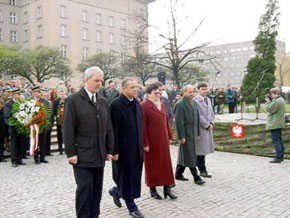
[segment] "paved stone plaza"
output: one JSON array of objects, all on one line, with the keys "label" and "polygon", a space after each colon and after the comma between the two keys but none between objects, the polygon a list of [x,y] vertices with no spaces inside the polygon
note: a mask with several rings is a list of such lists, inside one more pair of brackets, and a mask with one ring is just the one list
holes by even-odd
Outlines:
[{"label": "paved stone plaza", "polygon": [[[191,178],[188,182],[177,181],[177,185],[173,190],[180,196],[175,202],[168,199],[159,201],[150,198],[148,189],[143,184],[142,191],[142,198],[137,200],[137,204],[146,218],[177,217],[186,218],[193,217],[198,218],[205,217],[209,218],[216,217],[268,217],[290,217],[290,161],[285,161],[281,164],[268,164],[269,158],[217,152],[208,156],[208,169],[213,175],[213,179],[206,179],[206,186],[196,186],[191,177],[188,168],[185,173],[185,177]],[[48,159],[50,164],[35,165],[31,159],[25,162],[29,165],[12,168],[10,163],[0,163],[0,173],[1,177],[0,190],[0,218],[75,218],[74,206],[75,184],[71,167],[67,162],[66,157],[56,154]],[[108,191],[113,184],[111,177],[111,164],[108,163],[105,170],[104,190],[101,205],[101,217],[108,218],[130,217],[124,205],[120,210],[114,205]],[[175,166],[177,154],[177,147],[171,147],[172,155],[172,160]]]}]

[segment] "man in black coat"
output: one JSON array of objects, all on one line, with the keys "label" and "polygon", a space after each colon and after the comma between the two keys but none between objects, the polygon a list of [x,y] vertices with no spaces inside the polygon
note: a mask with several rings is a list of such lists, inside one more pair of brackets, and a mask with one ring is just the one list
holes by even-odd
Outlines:
[{"label": "man in black coat", "polygon": [[69,163],[73,165],[74,174],[77,186],[76,197],[76,212],[78,218],[95,218],[99,217],[100,209],[100,204],[102,193],[104,168],[106,159],[111,161],[114,148],[114,136],[108,106],[105,99],[97,93],[102,84],[103,78],[103,71],[97,67],[91,67],[86,70],[84,78],[85,82],[85,86],[78,92],[70,95],[66,100],[64,113],[63,132],[63,136],[65,147],[65,152],[68,158]]},{"label": "man in black coat", "polygon": [[8,126],[8,131],[10,136],[11,142],[11,155],[12,167],[16,167],[19,165],[26,165],[22,160],[23,155],[22,150],[23,152],[23,146],[22,142],[23,136],[19,135],[16,131],[16,128],[10,124],[8,120],[11,116],[11,110],[13,106],[13,104],[19,100],[20,96],[20,90],[16,88],[15,87],[12,91],[11,89],[12,99],[7,102],[4,107],[4,116],[5,122]]},{"label": "man in black coat", "polygon": [[127,207],[131,216],[140,218],[143,217],[134,201],[135,198],[139,198],[141,194],[141,182],[143,162],[142,130],[141,129],[142,124],[141,109],[138,100],[136,99],[138,86],[134,79],[127,77],[122,82],[122,93],[120,97],[112,102],[110,107],[115,139],[115,149],[113,165],[113,178],[117,186],[112,188],[109,193],[113,198],[115,204],[119,207],[121,207],[120,197],[124,199]]}]

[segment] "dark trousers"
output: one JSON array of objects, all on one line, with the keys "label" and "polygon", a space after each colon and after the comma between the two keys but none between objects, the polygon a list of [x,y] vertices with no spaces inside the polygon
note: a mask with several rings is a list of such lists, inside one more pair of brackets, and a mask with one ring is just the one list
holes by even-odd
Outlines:
[{"label": "dark trousers", "polygon": [[21,143],[21,136],[18,134],[17,133],[15,128],[10,126],[9,127],[8,129],[11,140],[10,142],[11,144],[10,150],[11,154],[11,160],[13,163],[17,163],[21,162],[23,149]]},{"label": "dark trousers", "polygon": [[103,181],[104,168],[86,168],[78,167],[74,166],[73,169],[76,182],[77,186],[76,195],[76,210],[77,218],[97,218],[100,213],[100,203],[102,195]]},{"label": "dark trousers", "polygon": [[20,141],[21,141],[22,149],[21,154],[22,152],[22,157],[25,157],[27,152],[28,150],[29,152],[29,147],[30,141],[28,136],[24,135],[22,135]]},{"label": "dark trousers", "polygon": [[38,148],[35,153],[34,158],[36,160],[41,160],[41,161],[45,160],[46,150],[46,131],[47,131],[45,128],[41,134],[39,134],[39,141]]},{"label": "dark trousers", "polygon": [[228,103],[229,112],[230,114],[235,112],[235,103]]},{"label": "dark trousers", "polygon": [[5,149],[4,144],[4,138],[5,140],[4,136],[0,136],[0,159],[3,157]]},{"label": "dark trousers", "polygon": [[47,155],[51,154],[51,134],[52,130],[50,129],[46,131],[46,137],[45,135],[46,141],[45,143],[46,147],[46,153]]},{"label": "dark trousers", "polygon": [[58,145],[58,149],[60,153],[63,153],[63,149],[64,151],[63,146],[63,142],[62,131],[62,127],[59,125],[57,125],[57,135]]},{"label": "dark trousers", "polygon": [[[125,200],[126,206],[130,213],[131,212],[136,211],[138,208],[135,202],[134,203],[134,199],[130,199],[130,200],[127,199]],[[115,194],[120,198],[122,197],[117,187],[116,186],[112,188],[112,190],[114,193]]]},{"label": "dark trousers", "polygon": [[275,158],[276,159],[283,159],[284,157],[284,146],[281,134],[282,133],[282,129],[274,129],[276,130],[271,130],[271,136],[272,142],[275,148],[276,153]]},{"label": "dark trousers", "polygon": [[205,156],[197,155],[197,164],[198,168],[201,173],[206,172],[205,160]]},{"label": "dark trousers", "polygon": [[[177,164],[176,168],[175,177],[179,177],[183,175],[182,174],[184,173],[186,167],[185,167],[181,165]],[[195,182],[196,181],[200,179],[200,176],[198,175],[196,167],[191,167],[189,168],[191,172],[191,173],[194,178]]]}]

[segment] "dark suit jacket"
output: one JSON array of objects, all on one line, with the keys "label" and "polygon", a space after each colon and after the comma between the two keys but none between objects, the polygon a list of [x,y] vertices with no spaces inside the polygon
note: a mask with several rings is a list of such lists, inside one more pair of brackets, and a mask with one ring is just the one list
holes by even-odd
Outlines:
[{"label": "dark suit jacket", "polygon": [[98,94],[96,94],[96,103],[93,103],[90,99],[84,88],[83,87],[80,91],[69,96],[66,100],[64,112],[63,134],[66,156],[71,157],[77,155],[78,157],[78,162],[77,166],[82,167],[104,167],[107,154],[113,154],[114,148],[114,138],[110,115],[106,100]]},{"label": "dark suit jacket", "polygon": [[10,118],[11,114],[11,110],[14,103],[14,100],[12,99],[8,101],[5,105],[3,110],[5,123],[10,126],[12,125],[9,125],[8,120]]}]

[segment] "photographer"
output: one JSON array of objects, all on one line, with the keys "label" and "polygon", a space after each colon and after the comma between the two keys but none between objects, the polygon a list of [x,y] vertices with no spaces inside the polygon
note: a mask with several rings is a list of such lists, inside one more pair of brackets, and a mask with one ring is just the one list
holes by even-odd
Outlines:
[{"label": "photographer", "polygon": [[278,88],[274,88],[270,90],[270,94],[266,96],[265,101],[266,99],[266,109],[269,115],[268,116],[268,120],[266,126],[266,130],[270,130],[271,134],[272,142],[275,148],[276,154],[273,160],[270,161],[270,163],[280,163],[283,161],[284,155],[284,147],[281,134],[282,130],[285,126],[285,102],[283,98],[279,95],[280,91]]}]

